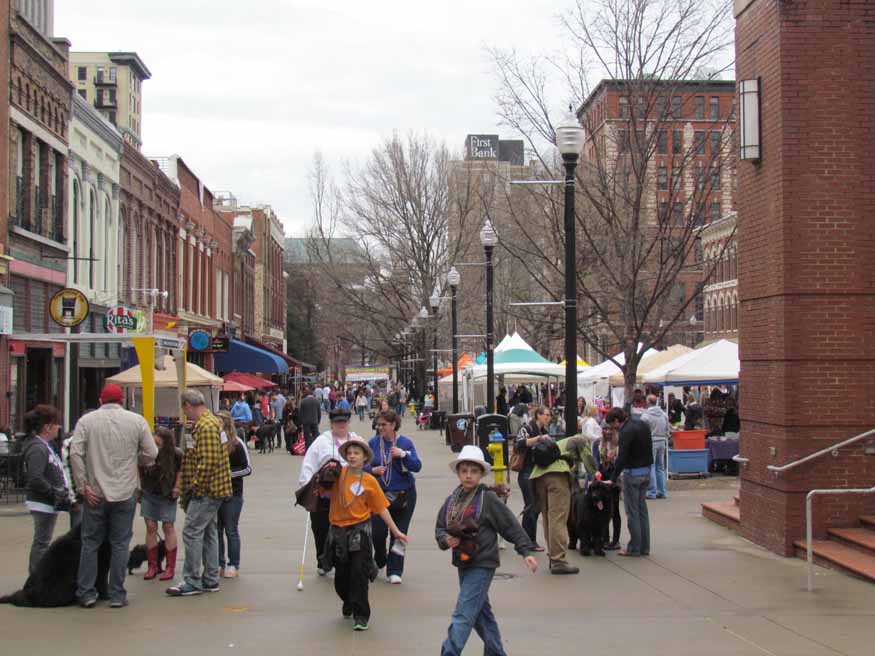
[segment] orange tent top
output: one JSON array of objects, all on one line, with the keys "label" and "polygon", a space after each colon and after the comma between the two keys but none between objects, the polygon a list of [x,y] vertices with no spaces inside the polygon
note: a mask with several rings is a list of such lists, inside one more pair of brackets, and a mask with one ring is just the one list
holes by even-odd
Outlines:
[{"label": "orange tent top", "polygon": [[[467,366],[474,364],[474,358],[465,352],[460,358],[457,363],[457,368],[461,369]],[[452,366],[438,370],[437,374],[442,377],[444,376],[451,375],[453,370]]]}]

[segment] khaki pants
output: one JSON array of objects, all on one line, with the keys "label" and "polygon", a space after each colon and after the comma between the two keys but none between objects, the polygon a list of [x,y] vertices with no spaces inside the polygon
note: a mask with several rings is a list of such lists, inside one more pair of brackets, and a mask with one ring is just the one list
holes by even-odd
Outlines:
[{"label": "khaki pants", "polygon": [[560,564],[566,564],[566,551],[569,540],[567,526],[567,522],[570,510],[571,492],[568,473],[563,473],[554,472],[545,474],[533,480],[537,497],[543,520],[543,528],[547,543],[547,550],[551,567]]}]

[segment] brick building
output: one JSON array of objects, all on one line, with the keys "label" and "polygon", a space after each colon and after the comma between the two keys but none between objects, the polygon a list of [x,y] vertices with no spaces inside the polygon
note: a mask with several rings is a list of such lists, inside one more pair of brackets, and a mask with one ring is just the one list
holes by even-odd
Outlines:
[{"label": "brick building", "polygon": [[[10,186],[9,164],[8,157],[0,157],[0,426],[6,426],[9,421],[9,402],[6,395],[9,390],[9,352],[8,337],[12,332],[13,294],[9,286],[9,272],[7,250]],[[0,89],[8,90],[10,86],[10,68],[7,64],[10,60],[10,23],[11,3],[4,2],[0,4],[0,62],[4,62],[0,69]],[[9,93],[0,94],[0,144],[9,144]]]},{"label": "brick building", "polygon": [[[13,329],[14,334],[62,332],[62,328],[49,319],[48,304],[53,294],[65,285],[67,249],[65,231],[68,189],[68,167],[67,160],[72,86],[66,76],[69,41],[52,37],[51,13],[45,1],[34,3],[15,2],[3,27],[8,31],[4,44],[7,56],[3,61],[4,74],[9,76],[7,90],[9,109],[7,142],[9,175],[5,186],[9,220],[4,235],[9,263],[9,287],[14,294]],[[43,401],[62,408],[66,404],[64,369],[65,346],[59,342],[31,342],[9,339],[8,348],[12,356],[7,377],[9,395],[0,400],[0,419],[8,418],[16,428],[25,409]]]},{"label": "brick building", "polygon": [[255,338],[285,353],[285,340],[286,302],[283,261],[284,241],[283,225],[269,205],[260,205],[252,209],[252,228],[255,238],[252,248],[255,255],[255,293],[254,336]]},{"label": "brick building", "polygon": [[713,274],[706,280],[703,290],[704,300],[704,339],[708,341],[723,338],[733,339],[738,337],[738,260],[736,230],[736,213],[730,213],[724,217],[707,225],[701,233],[703,261],[705,270],[713,270]]},{"label": "brick building", "polygon": [[[625,158],[628,166],[635,167],[636,158],[644,164],[645,192],[641,201],[655,237],[659,234],[657,224],[705,226],[723,220],[735,207],[735,173],[734,154],[728,144],[734,131],[735,82],[717,80],[697,81],[659,80],[637,83],[606,79],[600,82],[581,106],[577,114],[587,133],[582,162],[593,170],[615,176],[624,168],[616,163]],[[685,317],[677,322],[662,346],[678,343],[694,346],[704,338],[705,269],[702,260],[703,251],[700,242],[690,253],[675,281],[671,296],[676,308],[690,300]],[[614,351],[615,336],[595,324],[588,332],[604,351]],[[584,358],[593,363],[603,360],[591,343],[586,345]],[[617,177],[615,196],[622,194],[623,184]],[[582,317],[586,312],[586,301],[582,300]]]},{"label": "brick building", "polygon": [[[805,493],[814,488],[868,487],[875,478],[875,458],[864,440],[776,476],[767,465],[784,465],[872,428],[875,418],[875,399],[868,384],[875,375],[875,269],[875,157],[875,9],[871,2],[736,0],[736,74],[746,94],[738,103],[747,113],[740,127],[738,221],[741,381],[741,454],[750,461],[741,471],[740,518],[742,535],[778,553],[791,555],[794,541],[804,536]],[[814,533],[821,536],[829,526],[856,526],[860,514],[875,514],[875,495],[843,495],[816,499]],[[802,395],[817,402],[801,403]]]}]

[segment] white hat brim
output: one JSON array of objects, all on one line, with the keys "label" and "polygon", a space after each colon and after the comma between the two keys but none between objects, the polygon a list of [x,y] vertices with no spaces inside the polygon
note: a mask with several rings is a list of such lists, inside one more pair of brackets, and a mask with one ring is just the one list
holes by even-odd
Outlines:
[{"label": "white hat brim", "polygon": [[464,459],[457,459],[450,462],[449,465],[451,471],[458,474],[458,466],[463,463],[472,463],[482,467],[484,471],[484,475],[491,474],[491,467],[488,462],[469,458]]}]

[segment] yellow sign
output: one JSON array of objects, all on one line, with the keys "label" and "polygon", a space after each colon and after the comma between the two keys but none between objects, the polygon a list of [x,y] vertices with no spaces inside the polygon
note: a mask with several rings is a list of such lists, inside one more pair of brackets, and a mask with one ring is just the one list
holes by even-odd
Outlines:
[{"label": "yellow sign", "polygon": [[89,304],[87,298],[80,291],[70,288],[65,288],[56,293],[51,300],[50,305],[50,316],[56,323],[64,327],[74,327],[80,324],[87,318],[89,311]]}]

